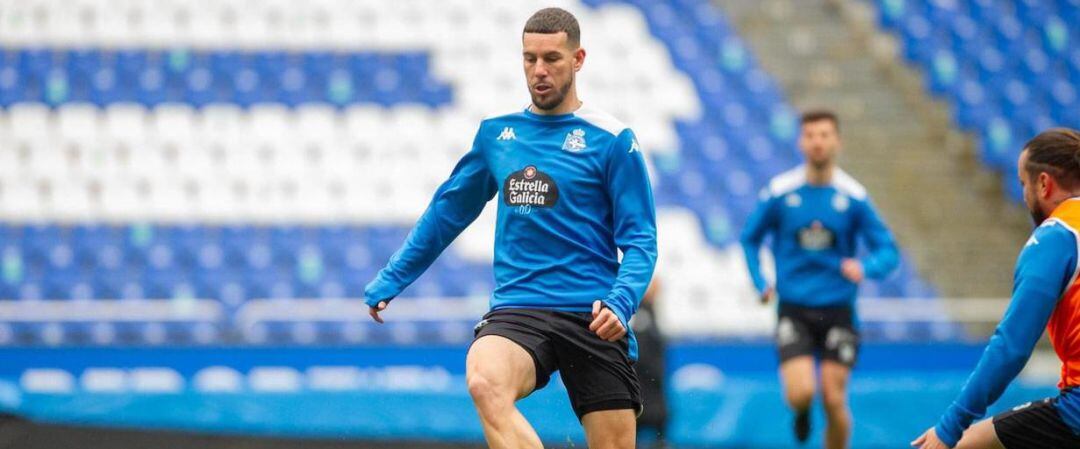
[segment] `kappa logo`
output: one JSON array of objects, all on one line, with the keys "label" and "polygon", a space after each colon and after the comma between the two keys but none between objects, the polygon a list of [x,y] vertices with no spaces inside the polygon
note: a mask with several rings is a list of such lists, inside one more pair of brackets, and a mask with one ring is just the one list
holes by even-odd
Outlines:
[{"label": "kappa logo", "polygon": [[585,131],[579,128],[574,130],[566,135],[562,149],[574,153],[582,151],[586,148]]},{"label": "kappa logo", "polygon": [[1033,404],[1032,402],[1028,402],[1023,404],[1016,406],[1011,409],[1013,411],[1019,411],[1027,408],[1032,406]]},{"label": "kappa logo", "polygon": [[504,127],[501,133],[497,138],[498,141],[503,141],[516,140],[516,135],[513,127]]},{"label": "kappa logo", "polygon": [[638,142],[635,137],[632,141],[632,143],[628,153],[640,152],[640,147]]}]

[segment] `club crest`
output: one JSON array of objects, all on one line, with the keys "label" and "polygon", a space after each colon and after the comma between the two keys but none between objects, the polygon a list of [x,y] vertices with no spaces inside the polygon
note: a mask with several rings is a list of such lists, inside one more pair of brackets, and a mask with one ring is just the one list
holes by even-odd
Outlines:
[{"label": "club crest", "polygon": [[585,130],[578,128],[567,134],[562,147],[563,150],[576,153],[586,149]]}]

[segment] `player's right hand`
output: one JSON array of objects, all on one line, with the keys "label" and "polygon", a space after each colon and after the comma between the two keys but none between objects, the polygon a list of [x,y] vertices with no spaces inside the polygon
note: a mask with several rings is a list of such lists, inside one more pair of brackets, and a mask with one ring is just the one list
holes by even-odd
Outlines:
[{"label": "player's right hand", "polygon": [[379,312],[385,310],[389,302],[386,301],[380,301],[375,307],[369,306],[369,314],[373,320],[381,324],[385,321],[379,316]]},{"label": "player's right hand", "polygon": [[617,341],[627,334],[627,330],[623,325],[616,314],[609,308],[604,305],[602,301],[596,300],[593,304],[593,308],[592,313],[593,319],[589,327],[590,331],[595,332],[600,339],[612,342]]},{"label": "player's right hand", "polygon": [[761,304],[765,305],[770,303],[774,299],[775,295],[775,289],[772,287],[767,287],[764,292],[761,293],[760,300]]}]

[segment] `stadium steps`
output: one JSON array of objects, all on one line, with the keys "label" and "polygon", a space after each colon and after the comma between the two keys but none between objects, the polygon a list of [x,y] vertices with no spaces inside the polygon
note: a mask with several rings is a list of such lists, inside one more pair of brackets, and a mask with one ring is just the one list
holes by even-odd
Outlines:
[{"label": "stadium steps", "polygon": [[925,95],[918,74],[904,66],[895,55],[895,44],[876,31],[867,5],[857,0],[717,0],[766,70],[779,80],[793,104],[798,108],[829,107],[840,112],[846,150],[841,165],[868,188],[903,248],[914,259],[921,274],[937,286],[941,295],[948,297],[1008,297],[1014,260],[1030,228],[1025,210],[1004,200],[997,176],[980,167],[975,155],[973,138],[950,130],[948,108]]}]

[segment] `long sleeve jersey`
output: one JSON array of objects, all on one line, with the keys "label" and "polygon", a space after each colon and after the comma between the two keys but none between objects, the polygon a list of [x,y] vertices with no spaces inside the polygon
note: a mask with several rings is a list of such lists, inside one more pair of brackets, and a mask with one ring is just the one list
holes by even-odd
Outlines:
[{"label": "long sleeve jersey", "polygon": [[807,183],[805,166],[799,166],[772,179],[763,191],[758,205],[747,220],[740,238],[751,279],[758,290],[763,292],[768,285],[760,270],[759,250],[766,236],[772,235],[772,251],[776,266],[776,289],[780,302],[810,307],[821,307],[853,304],[859,287],[842,276],[840,268],[843,258],[854,258],[860,238],[867,246],[870,254],[861,260],[866,277],[881,279],[898,266],[899,255],[893,238],[870,202],[865,188],[843,171],[835,169],[831,184],[818,186]]},{"label": "long sleeve jersey", "polygon": [[1059,205],[1052,216],[1036,229],[1021,251],[1016,264],[1012,297],[1010,304],[978,363],[958,397],[946,411],[936,427],[936,433],[943,442],[953,448],[969,425],[984,415],[988,407],[996,401],[1025,365],[1044,330],[1049,330],[1050,341],[1062,362],[1062,374],[1059,386],[1063,391],[1055,404],[1063,420],[1075,433],[1080,434],[1080,393],[1074,389],[1080,385],[1080,285],[1077,281],[1078,244],[1076,227],[1080,224],[1080,199],[1071,199]]},{"label": "long sleeve jersey", "polygon": [[[490,300],[491,309],[535,308],[588,313],[597,299],[616,314],[626,329],[651,279],[657,255],[654,202],[645,162],[633,131],[609,115],[585,105],[574,113],[553,116],[534,114],[528,109],[483,120],[470,149],[439,189],[402,246],[364,291],[369,306],[395,297],[426,270],[439,254],[479,215],[487,202],[498,194],[494,258],[495,287]],[[636,359],[636,339],[629,333],[630,356]]]}]

